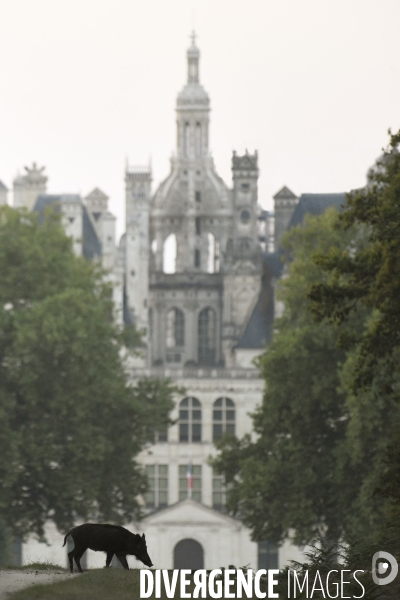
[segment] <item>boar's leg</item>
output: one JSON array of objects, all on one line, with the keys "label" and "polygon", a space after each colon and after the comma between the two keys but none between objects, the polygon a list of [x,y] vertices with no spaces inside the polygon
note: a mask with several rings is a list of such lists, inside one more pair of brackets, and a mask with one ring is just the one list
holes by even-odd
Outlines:
[{"label": "boar's leg", "polygon": [[121,564],[122,564],[123,568],[129,570],[129,566],[126,559],[126,556],[121,554],[116,554],[117,557]]},{"label": "boar's leg", "polygon": [[75,547],[75,551],[74,558],[75,562],[78,568],[79,573],[81,573],[83,572],[81,567],[80,560],[87,548],[81,549],[83,548],[76,549]]},{"label": "boar's leg", "polygon": [[106,567],[110,567],[111,562],[114,554],[114,552],[107,552],[106,563]]},{"label": "boar's leg", "polygon": [[70,572],[73,573],[73,561],[74,549],[68,553],[69,564],[70,566]]}]

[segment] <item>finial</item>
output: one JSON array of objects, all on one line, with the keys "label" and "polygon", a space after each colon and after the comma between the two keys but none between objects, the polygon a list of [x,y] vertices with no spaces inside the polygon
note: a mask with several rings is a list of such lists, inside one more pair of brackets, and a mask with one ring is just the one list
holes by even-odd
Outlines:
[{"label": "finial", "polygon": [[195,46],[196,44],[196,37],[197,37],[195,32],[193,29],[191,36],[190,35],[192,42],[192,46]]}]

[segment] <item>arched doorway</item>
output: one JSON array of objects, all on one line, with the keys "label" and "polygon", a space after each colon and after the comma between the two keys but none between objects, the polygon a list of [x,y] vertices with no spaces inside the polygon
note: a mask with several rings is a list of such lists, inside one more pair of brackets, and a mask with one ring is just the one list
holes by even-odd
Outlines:
[{"label": "arched doorway", "polygon": [[204,552],[202,546],[196,541],[192,539],[185,539],[177,543],[174,549],[174,569],[190,569],[195,570],[204,568]]}]

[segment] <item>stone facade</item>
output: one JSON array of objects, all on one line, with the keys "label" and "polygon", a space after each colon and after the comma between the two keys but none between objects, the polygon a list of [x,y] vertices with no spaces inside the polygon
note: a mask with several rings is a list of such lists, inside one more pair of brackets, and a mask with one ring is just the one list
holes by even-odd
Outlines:
[{"label": "stone facade", "polygon": [[[116,318],[131,323],[143,332],[143,348],[140,356],[131,363],[130,376],[133,382],[143,376],[169,377],[186,391],[176,399],[170,430],[156,432],[154,442],[139,457],[149,476],[150,490],[143,502],[147,517],[139,524],[130,524],[131,529],[146,533],[150,555],[158,569],[186,566],[212,568],[223,566],[251,564],[252,569],[282,567],[290,560],[300,560],[302,553],[287,542],[278,549],[266,540],[258,544],[251,541],[250,532],[237,520],[227,515],[224,508],[226,491],[221,480],[209,466],[209,457],[215,454],[215,443],[225,431],[241,436],[251,431],[251,414],[261,402],[264,386],[254,362],[271,338],[276,304],[274,300],[275,283],[282,274],[279,245],[283,231],[302,221],[305,213],[320,214],[331,203],[339,205],[344,195],[301,195],[300,200],[286,187],[275,194],[275,218],[258,206],[257,184],[259,173],[257,152],[232,155],[232,187],[228,186],[217,173],[209,148],[210,98],[199,81],[199,55],[194,36],[187,52],[188,79],[176,102],[177,146],[171,161],[171,172],[152,194],[152,173],[149,167],[126,167],[126,231],[117,247],[115,240],[115,217],[108,212],[108,198],[98,187],[82,200],[78,195],[46,195],[46,175],[35,165],[14,182],[14,204],[39,211],[52,202],[59,202],[66,231],[73,239],[75,252],[103,263],[113,284]],[[62,536],[49,524],[49,548],[31,539],[23,548],[24,560],[48,559],[66,563],[66,551],[61,548]],[[88,566],[103,566],[105,557],[89,551]]]},{"label": "stone facade", "polygon": [[[171,171],[152,196],[150,190],[151,174],[148,169],[127,167],[126,172],[126,212],[127,232],[122,242],[124,247],[126,301],[130,319],[146,330],[146,345],[141,364],[136,364],[131,373],[133,380],[143,376],[169,377],[187,391],[177,401],[171,418],[176,422],[167,432],[156,432],[154,444],[143,452],[140,458],[150,477],[151,488],[145,500],[148,514],[139,527],[145,531],[150,546],[155,548],[155,565],[165,568],[183,566],[178,550],[181,544],[201,548],[205,568],[252,563],[254,568],[266,564],[246,528],[224,512],[225,492],[221,478],[216,475],[209,464],[209,457],[215,454],[214,442],[227,430],[241,437],[252,430],[250,414],[261,401],[264,383],[253,363],[254,358],[262,352],[265,343],[243,343],[244,335],[259,300],[263,278],[263,249],[260,237],[260,214],[257,185],[259,173],[257,152],[232,155],[232,187],[228,186],[217,173],[209,148],[210,99],[199,80],[199,51],[194,40],[187,53],[188,71],[187,83],[176,99],[177,146],[171,161]],[[271,546],[270,566],[283,565],[288,559],[288,551]],[[193,479],[193,489],[188,488],[188,472]]]}]

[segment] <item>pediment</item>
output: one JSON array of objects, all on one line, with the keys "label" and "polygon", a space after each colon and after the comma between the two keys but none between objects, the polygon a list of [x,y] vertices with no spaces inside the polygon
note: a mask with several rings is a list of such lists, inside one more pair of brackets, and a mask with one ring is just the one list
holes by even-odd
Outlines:
[{"label": "pediment", "polygon": [[237,528],[241,528],[241,522],[227,515],[221,513],[213,509],[191,499],[185,499],[166,508],[150,514],[143,519],[143,524],[165,526],[191,524],[201,525],[233,527]]}]

